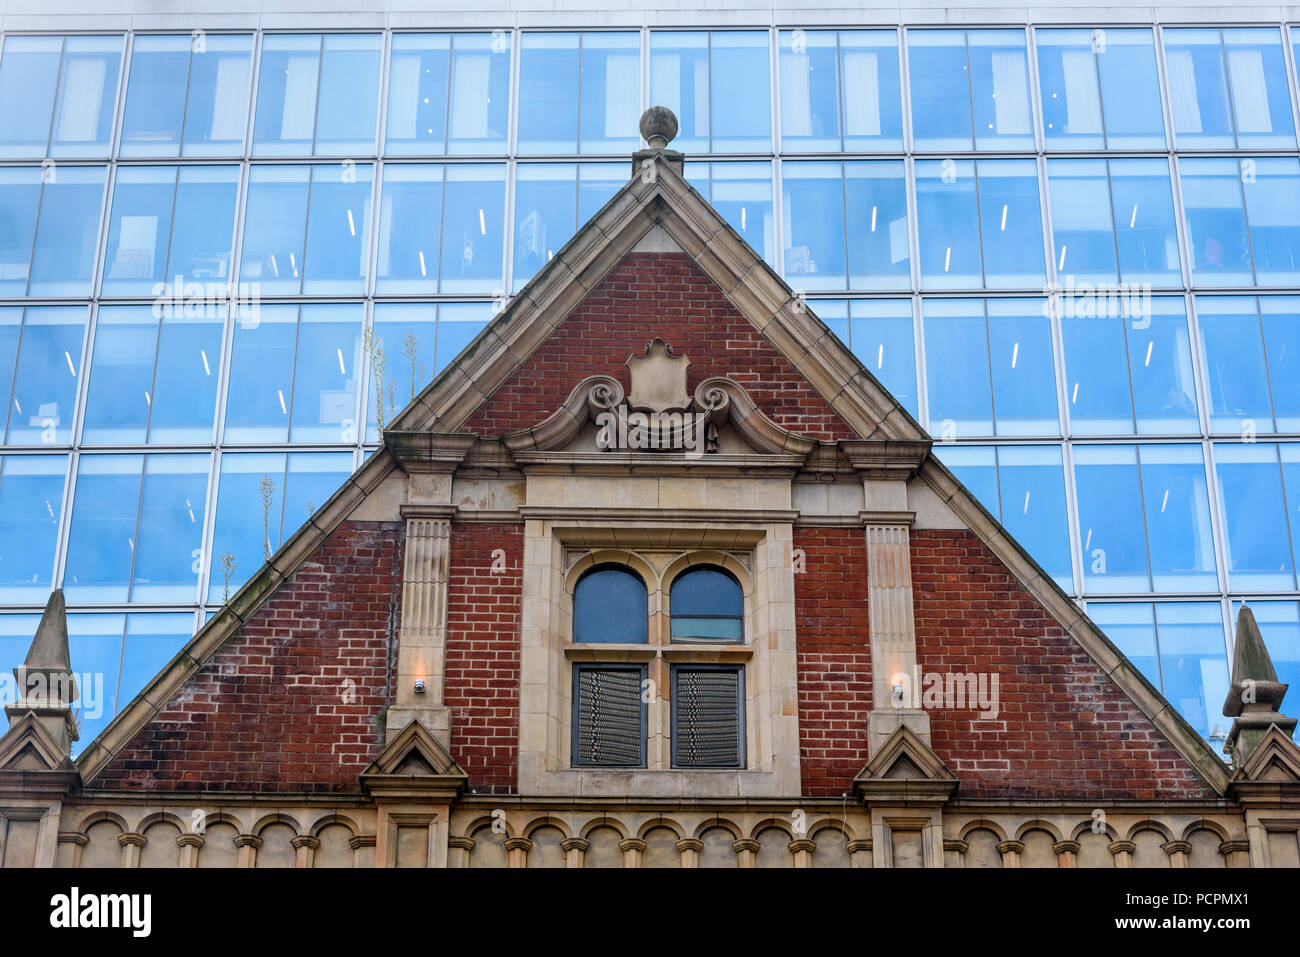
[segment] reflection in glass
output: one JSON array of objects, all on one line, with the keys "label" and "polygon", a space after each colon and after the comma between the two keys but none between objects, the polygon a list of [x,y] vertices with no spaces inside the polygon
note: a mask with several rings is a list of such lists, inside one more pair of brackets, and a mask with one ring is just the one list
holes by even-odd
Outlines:
[{"label": "reflection in glass", "polygon": [[1230,587],[1236,590],[1278,590],[1296,588],[1291,542],[1277,531],[1295,523],[1296,514],[1289,511],[1283,488],[1277,446],[1271,443],[1215,443],[1214,450],[1222,523],[1225,533]]},{"label": "reflection in glass", "polygon": [[[37,604],[46,600],[50,590],[63,498],[67,460],[66,455],[10,456],[0,459],[0,600]],[[18,663],[26,653],[25,645],[18,656],[3,660]],[[28,644],[35,630],[28,633]]]},{"label": "reflection in glass", "polygon": [[1198,285],[1219,286],[1251,285],[1253,278],[1250,249],[1237,160],[1229,158],[1196,158],[1183,158],[1179,164],[1185,220],[1193,267],[1193,282]]},{"label": "reflection in glass", "polygon": [[1081,552],[1085,591],[1093,594],[1108,593],[1147,592],[1151,590],[1137,449],[1130,445],[1088,445],[1073,447]]},{"label": "reflection in glass", "polygon": [[979,207],[977,197],[974,162],[968,160],[916,161],[915,166],[918,240],[920,252],[921,283],[923,289],[952,289],[977,288],[983,285],[981,261]]},{"label": "reflection in glass", "polygon": [[507,32],[496,34],[393,34],[391,51],[385,152],[398,155],[457,153],[502,153],[505,149],[512,36]]},{"label": "reflection in glass", "polygon": [[9,408],[6,443],[10,445],[68,445],[71,441],[74,410],[86,322],[86,306],[55,306],[51,307],[30,307],[26,310]]}]

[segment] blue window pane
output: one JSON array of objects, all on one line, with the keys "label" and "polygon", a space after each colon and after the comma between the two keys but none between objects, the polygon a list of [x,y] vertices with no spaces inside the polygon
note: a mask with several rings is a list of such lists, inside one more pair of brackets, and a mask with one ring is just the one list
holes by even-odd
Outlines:
[{"label": "blue window pane", "polygon": [[[374,308],[373,330],[375,346],[382,349],[386,359],[388,375],[395,381],[395,393],[398,403],[405,405],[409,397],[415,397],[432,379],[436,367],[437,321],[437,306],[432,303],[377,303]],[[375,410],[375,384],[371,381],[365,417],[367,423],[366,442],[375,442],[379,440]],[[388,402],[385,394],[385,409]]]},{"label": "blue window pane", "polygon": [[1291,544],[1278,532],[1294,514],[1288,515],[1277,451],[1275,444],[1215,443],[1214,452],[1223,528],[1225,532],[1230,585],[1235,590],[1288,590],[1296,587]]},{"label": "blue window pane", "polygon": [[1060,431],[1058,418],[1051,327],[1041,299],[1009,300],[988,300],[988,355],[991,371],[996,433],[1003,436],[1058,435]]},{"label": "blue window pane", "polygon": [[45,157],[50,134],[50,122],[57,88],[63,38],[52,36],[10,36],[4,38],[0,62],[0,156],[38,158]]},{"label": "blue window pane", "polygon": [[1217,590],[1217,581],[1206,479],[1201,447],[1196,445],[1147,445],[1139,447],[1150,560],[1155,590],[1179,592]]},{"label": "blue window pane", "polygon": [[122,38],[118,36],[66,37],[60,71],[59,91],[55,102],[49,149],[50,157],[106,156],[109,152],[117,94],[118,78],[122,55]]},{"label": "blue window pane", "polygon": [[135,613],[127,616],[127,620],[120,681],[117,699],[118,712],[123,710],[165,667],[188,642],[194,630],[194,614],[157,614]]},{"label": "blue window pane", "polygon": [[1195,303],[1206,366],[1206,383],[1210,401],[1210,423],[1213,432],[1236,432],[1248,437],[1253,432],[1269,432],[1274,428],[1269,391],[1269,381],[1256,297],[1198,297]]},{"label": "blue window pane", "polygon": [[967,33],[971,80],[971,90],[976,148],[993,150],[1014,149],[1033,149],[1035,145],[1031,121],[1028,72],[1025,33],[1020,30],[972,30]]},{"label": "blue window pane", "polygon": [[917,219],[922,289],[960,289],[977,288],[982,285],[979,212],[975,179],[975,164],[969,160],[918,161],[915,166],[917,198]]},{"label": "blue window pane", "polygon": [[237,322],[231,355],[224,435],[227,443],[286,442],[288,438],[293,385],[293,371],[298,329],[298,308],[294,306],[261,306],[257,322]]},{"label": "blue window pane", "polygon": [[35,296],[87,296],[90,291],[91,279],[98,240],[106,171],[101,167],[65,167],[52,171],[42,193],[40,219],[33,252],[29,294]]},{"label": "blue window pane", "polygon": [[184,116],[192,39],[189,35],[140,35],[133,42],[127,82],[127,92],[119,152],[123,156],[149,156],[172,157],[179,155]]},{"label": "blue window pane", "polygon": [[6,403],[6,411],[0,418],[7,419],[9,404],[12,394],[16,362],[21,334],[23,311],[21,307],[0,307],[0,399]]},{"label": "blue window pane", "polygon": [[516,170],[516,186],[514,236],[514,289],[518,290],[547,263],[572,235],[576,226],[577,205],[576,166],[572,164],[520,164]]},{"label": "blue window pane", "polygon": [[355,441],[358,389],[361,367],[361,343],[362,307],[358,304],[303,305],[297,341],[290,437],[292,442],[334,443]]},{"label": "blue window pane", "polygon": [[[582,34],[580,82],[581,91],[579,152],[584,153],[628,153],[636,149],[639,143],[640,35],[635,33],[602,33]],[[552,116],[555,105],[549,104]]]},{"label": "blue window pane", "polygon": [[927,376],[929,387],[929,432],[941,441],[968,436],[987,436],[993,434],[993,413],[987,331],[983,300],[975,299],[925,300],[923,306]]},{"label": "blue window pane", "polygon": [[375,148],[382,39],[379,35],[360,35],[328,34],[324,37],[321,57],[314,153],[318,155],[351,156],[373,153]]},{"label": "blue window pane", "polygon": [[936,444],[934,450],[942,462],[996,519],[1000,517],[1001,508],[998,482],[996,449],[992,447],[960,446]]},{"label": "blue window pane", "polygon": [[71,602],[120,602],[127,600],[133,560],[137,551],[136,533],[144,457],[140,455],[81,455],[78,464],[75,495],[64,575],[64,591]]},{"label": "blue window pane", "polygon": [[1166,29],[1163,34],[1172,119],[1178,145],[1200,148],[1231,148],[1235,146],[1229,102],[1229,95],[1224,70],[1222,40],[1218,29]]},{"label": "blue window pane", "polygon": [[1118,278],[1114,226],[1109,181],[1106,161],[1098,159],[1052,159],[1047,165],[1056,268],[1061,282],[1068,286],[1071,279],[1080,282],[1116,282]]},{"label": "blue window pane", "polygon": [[744,640],[744,606],[741,586],[730,574],[720,569],[704,567],[684,572],[674,579],[670,589],[669,602],[671,638],[675,641],[703,640],[740,643]]},{"label": "blue window pane", "polygon": [[257,283],[261,293],[271,295],[292,294],[301,292],[304,237],[306,226],[311,172],[308,166],[255,166],[250,170],[240,271],[240,283]]},{"label": "blue window pane", "polygon": [[446,152],[448,103],[451,63],[451,34],[395,34],[392,38],[389,70],[385,152],[393,155],[438,154]]},{"label": "blue window pane", "polygon": [[390,165],[385,168],[380,208],[380,221],[376,289],[382,293],[436,292],[440,257],[439,232],[443,191],[443,167],[439,165]]},{"label": "blue window pane", "polygon": [[65,445],[70,443],[86,319],[86,307],[33,307],[26,310],[10,406],[7,445]]},{"label": "blue window pane", "polygon": [[1238,147],[1243,148],[1294,148],[1296,144],[1291,100],[1280,36],[1276,28],[1233,28],[1223,30]]},{"label": "blue window pane", "polygon": [[[914,417],[919,415],[917,399],[915,347],[911,302],[907,300],[853,300],[851,304],[851,349],[861,362]],[[818,312],[822,315],[822,305],[819,301]]]},{"label": "blue window pane", "polygon": [[149,441],[156,444],[209,443],[213,435],[216,401],[224,322],[219,310],[215,308],[194,316],[164,312],[159,337],[150,413]]},{"label": "blue window pane", "polygon": [[[743,239],[771,265],[775,260],[775,249],[771,166],[764,162],[716,162],[705,164],[693,164],[698,172],[701,166],[708,177],[704,183],[692,183]],[[585,222],[584,213],[580,210],[579,220]]]},{"label": "blue window pane", "polygon": [[1115,159],[1109,161],[1110,187],[1116,226],[1121,280],[1131,284],[1150,283],[1154,286],[1179,286],[1182,282],[1175,215],[1167,160],[1162,159]]},{"label": "blue window pane", "polygon": [[171,239],[172,210],[176,192],[176,167],[124,167],[118,171],[114,192],[104,276],[100,289],[104,295],[158,295],[155,285],[163,282],[167,264],[167,250]]},{"label": "blue window pane", "polygon": [[709,37],[706,32],[651,32],[649,44],[650,54],[650,102],[670,108],[679,119],[679,133],[672,144],[673,148],[688,153],[709,151],[710,109],[709,84]]},{"label": "blue window pane", "polygon": [[0,168],[0,295],[18,297],[26,293],[31,265],[33,244],[42,192],[42,170],[36,167]]},{"label": "blue window pane", "polygon": [[4,601],[38,603],[45,600],[51,588],[53,566],[63,499],[67,459],[62,455],[11,456],[0,459],[0,596]]},{"label": "blue window pane", "polygon": [[903,164],[891,162],[850,162],[845,164],[845,190],[849,259],[849,286],[856,289],[910,289],[910,250],[907,220],[907,204]]},{"label": "blue window pane", "polygon": [[1154,622],[1154,610],[1151,603],[1108,603],[1088,602],[1087,614],[1105,633],[1114,644],[1159,692],[1162,686]]},{"label": "blue window pane", "polygon": [[1161,602],[1155,608],[1164,696],[1194,728],[1207,739],[1213,734],[1226,732],[1231,721],[1221,715],[1229,684],[1221,607],[1216,602]]},{"label": "blue window pane", "polygon": [[788,242],[785,252],[785,275],[792,287],[805,290],[846,289],[846,256],[844,224],[843,163],[820,161],[815,162],[790,162],[783,165],[783,201]]},{"label": "blue window pane", "polygon": [[[279,547],[286,459],[285,453],[222,453],[210,563],[208,602],[223,603],[227,586],[230,596],[262,567],[268,554]],[[263,498],[264,486],[268,494]]]},{"label": "blue window pane", "polygon": [[[32,642],[40,621],[40,615],[31,615],[7,613],[0,616],[0,661],[7,668],[15,667],[23,662]],[[7,705],[14,702],[14,690],[12,686],[3,700]],[[45,600],[48,596],[48,588],[41,599]]]},{"label": "blue window pane", "polygon": [[1133,407],[1130,393],[1125,334],[1126,319],[1119,316],[1081,314],[1072,308],[1061,316],[1061,331],[1065,366],[1067,397],[1071,433],[1075,435],[1121,435],[1134,433]]},{"label": "blue window pane", "polygon": [[435,374],[439,373],[456,358],[485,327],[491,318],[490,305],[479,303],[444,303],[439,305]]},{"label": "blue window pane", "polygon": [[819,298],[811,302],[817,316],[843,344],[851,347],[851,335],[849,317],[849,301],[845,299],[823,299]]},{"label": "blue window pane", "polygon": [[844,144],[845,151],[897,151],[902,149],[901,89],[897,33],[892,30],[876,31],[846,31],[840,33],[840,59]]},{"label": "blue window pane", "polygon": [[289,453],[284,489],[283,532],[281,543],[298,530],[316,510],[326,503],[353,471],[353,456],[351,452],[333,453]]},{"label": "blue window pane", "polygon": [[839,151],[843,146],[841,134],[838,65],[838,34],[834,31],[781,31],[778,43],[783,148],[795,151]]},{"label": "blue window pane", "polygon": [[1282,467],[1288,527],[1290,531],[1293,561],[1295,556],[1300,554],[1300,444],[1292,443],[1280,443],[1278,449]]},{"label": "blue window pane", "polygon": [[1295,297],[1263,297],[1260,301],[1265,349],[1268,357],[1268,368],[1277,430],[1283,432],[1300,432],[1300,300]]},{"label": "blue window pane", "polygon": [[1107,29],[1103,31],[1096,48],[1107,143],[1109,149],[1162,149],[1165,145],[1164,124],[1154,41],[1150,29]]},{"label": "blue window pane", "polygon": [[579,125],[580,39],[577,33],[526,33],[522,36],[518,98],[518,150],[523,153],[572,153],[577,151]]},{"label": "blue window pane", "polygon": [[242,154],[247,120],[252,58],[252,38],[248,36],[210,34],[194,42],[190,68],[182,155],[234,157]]},{"label": "blue window pane", "polygon": [[[1248,604],[1258,625],[1276,672],[1278,681],[1287,684],[1292,688],[1300,687],[1300,603],[1292,601],[1253,601]],[[1241,607],[1239,601],[1231,605],[1234,624]]]},{"label": "blue window pane", "polygon": [[314,140],[318,85],[320,78],[320,36],[269,34],[263,37],[254,129],[253,154],[267,156],[302,155],[311,154]]},{"label": "blue window pane", "polygon": [[512,46],[512,38],[508,31],[499,31],[490,35],[474,35],[458,34],[453,37],[453,60],[450,83],[450,114],[448,138],[448,152],[455,154],[503,153],[506,149]]},{"label": "blue window pane", "polygon": [[711,34],[710,77],[712,108],[712,152],[750,152],[770,150],[772,146],[771,125],[769,37],[767,32],[722,31]]},{"label": "blue window pane", "polygon": [[355,294],[364,290],[369,258],[369,219],[371,203],[372,168],[369,164],[345,164],[338,166],[317,166],[312,169],[311,204],[308,220],[303,273],[303,292],[321,294]]},{"label": "blue window pane", "polygon": [[505,181],[505,167],[493,165],[458,165],[447,168],[442,234],[440,291],[447,293],[485,292],[490,293],[502,288]]},{"label": "blue window pane", "polygon": [[77,703],[79,738],[73,745],[73,756],[100,734],[116,714],[123,634],[124,616],[119,614],[69,614],[68,619],[69,645],[71,666],[76,678],[80,698]]},{"label": "blue window pane", "polygon": [[1243,160],[1242,186],[1250,228],[1250,240],[1258,286],[1300,284],[1300,159],[1273,157]]},{"label": "blue window pane", "polygon": [[[618,191],[627,182],[626,169],[622,164],[606,163],[583,163],[578,166],[578,210],[577,221],[579,225],[584,224],[596,214]],[[735,164],[760,166],[766,174],[765,193],[769,220],[771,206],[770,168],[764,164]]]},{"label": "blue window pane", "polygon": [[631,571],[618,566],[598,566],[580,579],[574,589],[573,604],[573,639],[575,643],[646,643],[648,639],[647,589],[643,581]]},{"label": "blue window pane", "polygon": [[1193,282],[1198,285],[1223,286],[1251,285],[1253,278],[1238,165],[1234,158],[1190,158],[1181,160],[1179,167],[1188,240],[1193,261]]},{"label": "blue window pane", "polygon": [[1141,486],[1136,448],[1131,446],[1077,446],[1073,448],[1081,551],[1085,590],[1091,594],[1151,591],[1145,536]]},{"label": "blue window pane", "polygon": [[86,444],[113,444],[142,443],[146,439],[152,395],[159,322],[149,307],[105,307],[99,309],[90,368],[90,381],[81,439]]},{"label": "blue window pane", "polygon": [[1138,432],[1146,434],[1195,433],[1200,429],[1194,379],[1191,343],[1183,299],[1170,297],[1156,297],[1148,301],[1146,315],[1130,315],[1125,328],[1128,340],[1129,361],[1137,419]]},{"label": "blue window pane", "polygon": [[1067,592],[1074,591],[1071,564],[1063,469],[1060,448],[1053,446],[1006,446],[997,449],[1001,508],[1000,519],[1006,529],[1054,579]]},{"label": "blue window pane", "polygon": [[966,34],[959,30],[913,30],[908,32],[908,54],[914,148],[926,151],[964,150],[972,149],[971,86],[967,65]]},{"label": "blue window pane", "polygon": [[983,252],[985,284],[988,288],[1043,288],[1045,281],[1042,229],[1036,164],[1031,160],[981,160],[977,165],[981,228],[979,236]]},{"label": "blue window pane", "polygon": [[203,539],[204,512],[210,463],[208,454],[148,455],[142,482],[139,522],[132,579],[131,600],[139,602],[190,602],[195,601]]},{"label": "blue window pane", "polygon": [[177,180],[175,208],[165,279],[175,287],[179,276],[186,283],[223,284],[215,287],[214,292],[220,292],[230,279],[236,199],[240,173],[236,166],[219,167],[182,167]]},{"label": "blue window pane", "polygon": [[1100,85],[1096,51],[1105,31],[1073,30],[1039,30],[1035,35],[1045,140],[1047,148],[1078,149],[1102,149],[1105,145],[1101,106]]}]

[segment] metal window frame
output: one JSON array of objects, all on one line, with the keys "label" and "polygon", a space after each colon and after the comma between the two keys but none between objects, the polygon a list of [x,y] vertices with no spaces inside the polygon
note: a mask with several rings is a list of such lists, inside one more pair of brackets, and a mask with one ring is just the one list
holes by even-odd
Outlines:
[{"label": "metal window frame", "polygon": [[[671,700],[670,705],[671,769],[676,770],[745,769],[747,765],[746,667],[741,664],[693,664],[671,664],[670,669]],[[736,762],[732,764],[681,764],[678,739],[680,726],[678,715],[678,703],[681,699],[678,693],[678,679],[682,671],[730,672],[737,674],[737,749]]]},{"label": "metal window frame", "polygon": [[640,681],[640,688],[644,689],[648,671],[647,665],[621,662],[573,662],[570,671],[572,687],[570,698],[571,716],[570,767],[574,769],[643,769],[647,767],[648,705],[644,692],[638,695],[640,705],[639,734],[640,753],[638,763],[584,763],[579,760],[580,725],[579,721],[580,707],[579,703],[580,689],[579,674],[590,671],[604,672],[613,671],[623,671],[638,674]]}]

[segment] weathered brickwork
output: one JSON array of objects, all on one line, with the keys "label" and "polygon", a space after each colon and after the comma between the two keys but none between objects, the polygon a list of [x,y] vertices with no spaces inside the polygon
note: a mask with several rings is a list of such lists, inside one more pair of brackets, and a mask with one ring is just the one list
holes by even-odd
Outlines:
[{"label": "weathered brickwork", "polygon": [[522,587],[523,529],[521,525],[456,523],[451,535],[444,702],[452,709],[451,751],[470,777],[470,786],[480,794],[513,793],[517,779],[520,663],[519,644]]},{"label": "weathered brickwork", "polygon": [[796,528],[793,545],[803,553],[803,571],[794,576],[798,643],[798,685],[801,744],[800,767],[804,796],[837,796],[851,789],[852,779],[868,761],[866,725],[872,697],[865,539],[862,528]]},{"label": "weathered brickwork", "polygon": [[356,791],[360,774],[383,745],[382,714],[389,699],[389,649],[400,590],[400,523],[348,522],[341,525],[248,622],[182,688],[93,782],[94,787],[130,790],[301,791]]},{"label": "weathered brickwork", "polygon": [[1214,796],[1192,768],[1064,630],[1016,582],[1005,567],[969,530],[913,531],[911,542],[918,662],[922,673],[998,673],[1001,710],[995,719],[983,720],[975,709],[935,709],[930,713],[933,748],[961,780],[961,797],[1069,797],[1127,799],[1206,798]]},{"label": "weathered brickwork", "polygon": [[629,254],[465,424],[464,430],[489,435],[525,428],[550,416],[582,378],[594,374],[615,374],[627,384],[626,358],[640,353],[655,336],[662,337],[676,353],[690,358],[688,389],[693,390],[702,379],[726,374],[744,386],[765,413],[790,431],[823,439],[852,438],[850,430],[822,397],[816,394],[795,367],[727,300],[720,289],[685,254]]}]

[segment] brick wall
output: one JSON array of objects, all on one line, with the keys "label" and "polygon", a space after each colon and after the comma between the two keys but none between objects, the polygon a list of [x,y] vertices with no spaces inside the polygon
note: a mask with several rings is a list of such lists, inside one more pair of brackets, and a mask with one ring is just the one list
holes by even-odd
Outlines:
[{"label": "brick wall", "polygon": [[[451,535],[444,702],[452,709],[451,752],[470,777],[470,786],[480,794],[514,792],[517,779],[520,663],[519,648],[522,585],[523,529],[521,525],[453,523]],[[494,571],[494,551],[503,560]]]},{"label": "brick wall", "polygon": [[797,652],[802,791],[806,796],[837,796],[851,789],[852,779],[868,761],[866,724],[871,705],[871,672],[865,532],[860,528],[816,528],[796,527],[793,546],[803,552],[804,570],[794,577],[798,644]]},{"label": "brick wall", "polygon": [[676,353],[690,358],[688,387],[691,391],[705,378],[726,374],[744,386],[767,415],[789,430],[822,439],[853,438],[848,427],[797,371],[725,297],[720,289],[684,254],[638,253],[628,255],[464,425],[463,430],[490,436],[535,425],[554,412],[580,380],[595,373],[616,376],[627,387],[630,383],[625,363],[631,354],[640,354],[655,336],[663,337]]},{"label": "brick wall", "polygon": [[1016,583],[1003,564],[969,530],[913,531],[911,555],[915,597],[918,658],[921,672],[998,672],[1001,709],[995,720],[981,720],[973,709],[930,711],[933,749],[961,779],[961,797],[1062,797],[1130,799],[1208,798],[1214,795],[1195,772],[1065,631]]},{"label": "brick wall", "polygon": [[93,786],[138,790],[295,791],[355,791],[358,776],[383,747],[381,718],[388,701],[389,643],[400,586],[400,523],[348,522],[341,525],[246,624],[182,688],[93,782]]}]

